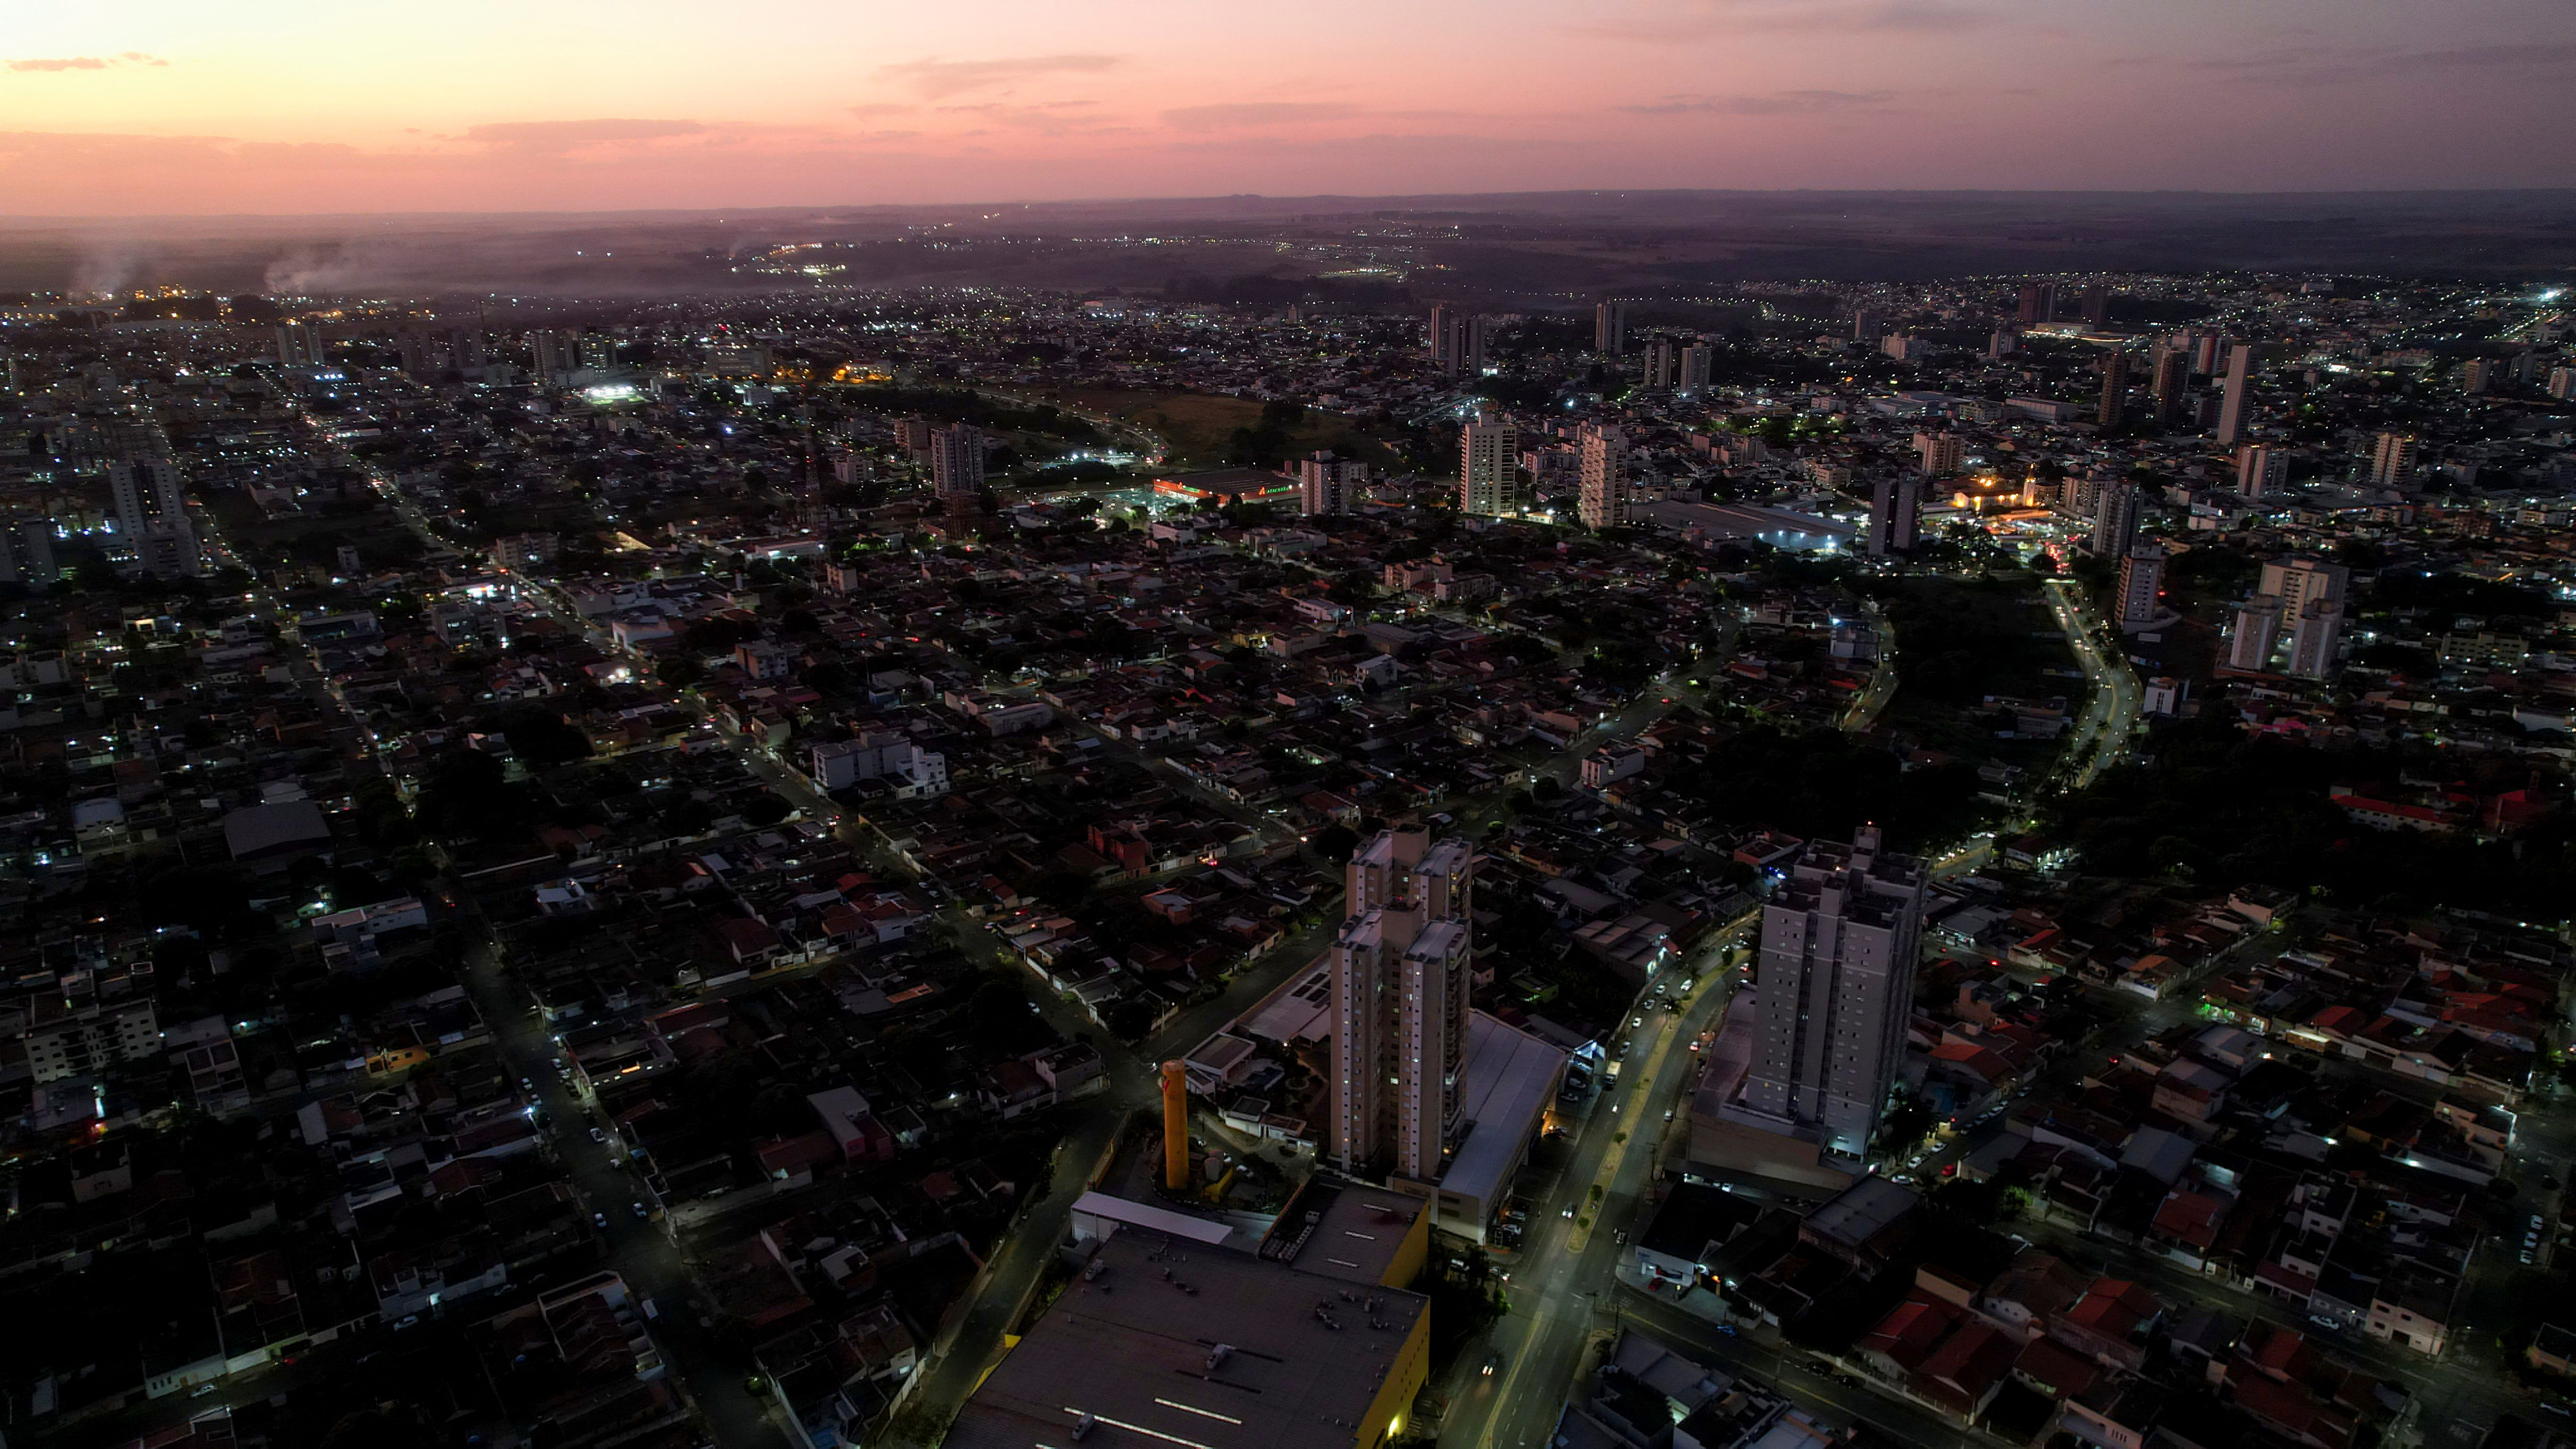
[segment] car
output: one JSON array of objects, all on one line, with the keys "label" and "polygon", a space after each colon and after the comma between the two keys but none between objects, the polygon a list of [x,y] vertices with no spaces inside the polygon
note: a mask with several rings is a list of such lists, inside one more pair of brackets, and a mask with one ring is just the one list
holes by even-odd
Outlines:
[{"label": "car", "polygon": [[604,1128],[594,1125],[589,1128],[590,1139],[595,1143],[605,1143],[607,1139]]},{"label": "car", "polygon": [[1572,1219],[1575,1215],[1574,1206],[1568,1205],[1561,1210],[1561,1216],[1568,1219]]},{"label": "car", "polygon": [[419,1315],[408,1315],[395,1321],[391,1326],[394,1331],[400,1331],[417,1326],[421,1321]]},{"label": "car", "polygon": [[535,1085],[531,1077],[523,1076],[518,1083],[523,1093],[533,1094],[535,1090]]},{"label": "car", "polygon": [[646,1219],[649,1215],[646,1206],[639,1200],[630,1203],[630,1210],[633,1216],[639,1219]]},{"label": "car", "polygon": [[594,1211],[593,1218],[595,1227],[604,1230],[608,1225],[608,1218],[604,1211]]},{"label": "car", "polygon": [[2535,1259],[2535,1255],[2533,1250],[2527,1248],[2519,1253],[2519,1262],[2523,1265],[2532,1265]]},{"label": "car", "polygon": [[1503,1363],[1503,1355],[1499,1352],[1495,1352],[1488,1355],[1481,1366],[1481,1376],[1490,1378],[1494,1376]]}]

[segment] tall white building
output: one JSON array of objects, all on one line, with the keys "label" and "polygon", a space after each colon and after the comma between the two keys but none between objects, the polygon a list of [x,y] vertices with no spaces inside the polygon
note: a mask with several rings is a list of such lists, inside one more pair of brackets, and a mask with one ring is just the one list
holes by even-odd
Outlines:
[{"label": "tall white building", "polygon": [[1306,516],[1337,516],[1350,514],[1358,491],[1365,479],[1366,467],[1356,460],[1343,458],[1329,451],[1318,451],[1298,463],[1302,510]]},{"label": "tall white building", "polygon": [[2097,493],[2088,551],[2099,558],[2125,558],[2135,541],[2140,507],[2139,491],[2133,483],[2122,480],[2104,484]]},{"label": "tall white building", "polygon": [[1863,551],[1872,556],[1911,552],[1917,541],[1923,483],[1919,477],[1886,475],[1878,478],[1874,485]]},{"label": "tall white building", "polygon": [[1676,385],[1679,391],[1689,393],[1704,390],[1710,386],[1713,368],[1713,350],[1707,343],[1701,342],[1686,346],[1681,354],[1679,378]]},{"label": "tall white building", "polygon": [[2268,672],[2278,642],[2282,610],[2279,599],[2256,596],[2239,602],[2234,608],[2227,649],[2227,668],[2241,671]]},{"label": "tall white building", "polygon": [[1883,853],[1877,828],[1864,827],[1851,845],[1811,844],[1763,913],[1757,996],[1759,1017],[1753,1056],[1740,1097],[1725,1110],[1735,1120],[1815,1144],[1831,1159],[1862,1160],[1884,1108],[1903,1057],[1928,874],[1921,860]]},{"label": "tall white building", "polygon": [[1624,304],[1614,300],[1605,300],[1596,305],[1596,330],[1595,351],[1610,356],[1622,356],[1625,352],[1625,317]]},{"label": "tall white building", "polygon": [[2118,583],[2118,623],[2123,630],[2149,626],[2158,618],[2167,556],[2162,548],[2153,543],[2132,547],[2122,559]]},{"label": "tall white building", "polygon": [[2228,643],[2227,667],[2240,670],[2279,673],[2320,680],[2333,674],[2345,612],[2350,570],[2313,559],[2293,557],[2270,561],[2261,568],[2254,595],[2236,605],[2234,624]]},{"label": "tall white building", "polygon": [[932,430],[929,439],[929,461],[934,493],[944,501],[977,497],[985,480],[985,441],[979,428],[969,424],[958,423]]},{"label": "tall white building", "polygon": [[190,519],[186,512],[181,477],[174,463],[165,458],[145,457],[120,460],[110,464],[107,470],[120,538],[133,550],[143,570],[156,576],[194,576],[202,572],[202,562]]},{"label": "tall white building", "polygon": [[1681,344],[1669,337],[1654,337],[1645,348],[1641,385],[1649,389],[1668,390],[1675,386],[1679,377]]},{"label": "tall white building", "polygon": [[2250,373],[2254,364],[2255,349],[2249,344],[2238,344],[2230,351],[2224,383],[2220,414],[2214,437],[2218,445],[2232,447],[2238,443],[2245,423]]},{"label": "tall white building", "polygon": [[1485,370],[1489,320],[1481,314],[1469,314],[1452,305],[1440,304],[1432,307],[1430,322],[1430,351],[1432,360],[1450,375],[1479,375]]},{"label": "tall white building", "polygon": [[2262,445],[2249,444],[2240,446],[2237,456],[2237,492],[2247,498],[2258,498],[2278,491],[2286,481],[2287,455],[2278,449]]},{"label": "tall white building", "polygon": [[1456,1118],[1459,1070],[1465,1053],[1472,968],[1472,846],[1460,839],[1433,841],[1425,829],[1409,827],[1384,832],[1354,855],[1346,870],[1346,917],[1332,948],[1333,1056],[1331,1153],[1343,1170],[1430,1181],[1440,1177],[1445,1145]]},{"label": "tall white building", "polygon": [[1519,481],[1519,434],[1515,425],[1487,412],[1462,427],[1460,447],[1460,478],[1458,506],[1463,513],[1491,516],[1525,512],[1526,503]]},{"label": "tall white building", "polygon": [[2381,488],[2401,488],[2412,479],[2417,464],[2417,441],[2413,436],[2390,431],[2377,434],[2369,475],[2370,485]]},{"label": "tall white building", "polygon": [[1934,477],[1957,472],[1963,466],[1965,439],[1956,433],[1920,431],[1913,435],[1913,447],[1917,454],[1919,470],[1923,476]]},{"label": "tall white building", "polygon": [[2265,563],[2257,585],[2260,596],[2279,599],[2289,644],[2282,672],[2305,678],[2324,678],[2332,673],[2343,624],[2349,569],[2307,558],[2291,558]]},{"label": "tall white building", "polygon": [[1618,429],[1587,423],[1581,428],[1578,439],[1580,478],[1579,517],[1587,527],[1598,529],[1623,527],[1627,520],[1626,452],[1624,434]]}]

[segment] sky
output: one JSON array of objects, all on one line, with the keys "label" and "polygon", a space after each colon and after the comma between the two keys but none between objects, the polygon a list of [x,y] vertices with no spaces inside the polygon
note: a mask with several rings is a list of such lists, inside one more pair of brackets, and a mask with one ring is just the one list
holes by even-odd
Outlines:
[{"label": "sky", "polygon": [[293,0],[149,0],[44,5],[6,0],[0,34],[0,217],[745,208],[1211,195],[1377,195],[1610,188],[2153,190],[2343,190],[2576,186],[2567,102],[2576,92],[2576,0],[1305,0],[1258,6],[1215,0],[769,0],[761,5],[669,0],[439,0],[436,4]]}]

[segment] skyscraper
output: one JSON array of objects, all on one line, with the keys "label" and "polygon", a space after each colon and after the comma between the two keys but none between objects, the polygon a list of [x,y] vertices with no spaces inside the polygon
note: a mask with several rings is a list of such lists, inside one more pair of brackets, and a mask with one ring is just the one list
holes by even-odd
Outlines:
[{"label": "skyscraper", "polygon": [[1706,389],[1711,383],[1714,350],[1706,343],[1698,342],[1683,348],[1680,361],[1680,375],[1676,386],[1681,392],[1690,393]]},{"label": "skyscraper", "polygon": [[2258,583],[2259,596],[2280,600],[2281,617],[2288,631],[2289,646],[2282,673],[2321,680],[2333,672],[2344,614],[2349,569],[2308,558],[2288,558],[2264,564]]},{"label": "skyscraper", "polygon": [[2181,415],[2183,400],[2189,390],[2190,356],[2182,347],[2169,347],[2156,354],[2152,376],[2152,387],[2158,423],[2169,424]]},{"label": "skyscraper", "polygon": [[1913,435],[1912,445],[1918,456],[1918,468],[1923,477],[1934,477],[1957,472],[1964,462],[1965,439],[1956,433],[1919,431]]},{"label": "skyscraper", "polygon": [[2056,308],[2056,287],[2051,283],[2030,283],[2023,286],[2020,293],[2017,320],[2024,325],[2054,320]]},{"label": "skyscraper", "polygon": [[2099,284],[2090,284],[2083,289],[2080,303],[2082,320],[2088,325],[2098,327],[2106,323],[2109,298],[2108,288]]},{"label": "skyscraper", "polygon": [[[2226,660],[2229,668],[2323,679],[2333,673],[2343,619],[2350,570],[2309,558],[2291,557],[2267,562],[2261,569],[2253,596],[2237,604]],[[2286,637],[2286,657],[2279,657]]]},{"label": "skyscraper", "polygon": [[1763,913],[1757,993],[1758,1027],[1752,1059],[1740,1098],[1726,1112],[1739,1121],[1814,1143],[1833,1158],[1857,1162],[1867,1150],[1903,1056],[1928,873],[1919,859],[1883,853],[1875,826],[1862,828],[1851,845],[1811,844]]},{"label": "skyscraper", "polygon": [[2237,455],[2237,491],[2245,498],[2257,498],[2278,490],[2286,480],[2287,456],[2278,449],[2262,445],[2247,444],[2239,447]]},{"label": "skyscraper", "polygon": [[2123,558],[2118,582],[2119,626],[2125,630],[2145,627],[2153,623],[2159,615],[2166,558],[2164,550],[2155,544],[2140,544],[2130,549]]},{"label": "skyscraper", "polygon": [[1349,515],[1354,496],[1365,474],[1365,467],[1355,460],[1342,458],[1329,451],[1318,451],[1298,463],[1303,515],[1312,516]]},{"label": "skyscraper", "polygon": [[1518,432],[1513,423],[1486,412],[1461,428],[1459,510],[1465,513],[1492,516],[1521,513],[1526,507],[1519,483]]},{"label": "skyscraper", "polygon": [[186,510],[182,481],[175,465],[164,457],[140,457],[112,462],[107,471],[120,534],[146,572],[158,576],[194,576],[202,572],[202,560]]},{"label": "skyscraper", "polygon": [[2214,375],[2218,369],[2221,345],[2221,337],[2216,332],[2205,332],[2198,335],[2192,344],[2193,370],[2198,375],[2205,376]]},{"label": "skyscraper", "polygon": [[541,384],[559,382],[579,365],[579,337],[577,332],[541,329],[529,333],[526,339],[530,353],[532,373]]},{"label": "skyscraper", "polygon": [[1875,343],[1882,334],[1882,321],[1878,313],[1867,310],[1857,310],[1854,314],[1852,341],[1868,343]]},{"label": "skyscraper", "polygon": [[1579,516],[1585,525],[1597,530],[1624,526],[1627,520],[1627,487],[1625,477],[1625,438],[1619,430],[1589,423],[1582,426],[1578,441],[1580,477]]},{"label": "skyscraper", "polygon": [[1354,855],[1346,869],[1346,916],[1331,950],[1333,1023],[1330,1151],[1342,1169],[1359,1174],[1383,1167],[1396,1177],[1428,1182],[1439,1178],[1445,1144],[1456,1115],[1458,1074],[1466,1043],[1472,951],[1472,847],[1460,839],[1432,841],[1426,829],[1409,827],[1385,831]]},{"label": "skyscraper", "polygon": [[324,359],[325,344],[316,327],[310,322],[282,323],[276,327],[280,365],[286,367],[320,365]]},{"label": "skyscraper", "polygon": [[2238,344],[2230,351],[2220,414],[2214,437],[2219,445],[2233,447],[2239,440],[2245,423],[2248,400],[2249,374],[2253,366],[2255,349],[2249,344]]},{"label": "skyscraper", "polygon": [[1594,351],[1615,357],[1625,355],[1625,327],[1624,304],[1614,300],[1604,300],[1596,305],[1596,334]]},{"label": "skyscraper", "polygon": [[1488,321],[1482,314],[1468,314],[1451,304],[1437,304],[1430,311],[1430,354],[1433,360],[1450,376],[1482,374],[1486,360]]},{"label": "skyscraper", "polygon": [[1863,547],[1867,555],[1876,556],[1908,552],[1916,545],[1923,480],[1915,475],[1886,474],[1875,480]]},{"label": "skyscraper", "polygon": [[1674,386],[1679,376],[1681,345],[1672,338],[1659,336],[1652,339],[1645,349],[1642,385],[1648,389],[1667,390]]},{"label": "skyscraper", "polygon": [[962,422],[931,429],[928,451],[934,493],[951,516],[962,517],[976,512],[985,479],[985,441],[979,428]]},{"label": "skyscraper", "polygon": [[2119,559],[2128,554],[2135,541],[2139,509],[2139,491],[2133,483],[2123,480],[2104,484],[2097,492],[2088,551],[2098,558]]},{"label": "skyscraper", "polygon": [[30,593],[44,593],[58,580],[59,570],[53,548],[56,528],[50,517],[0,517],[0,582],[23,584]]},{"label": "skyscraper", "polygon": [[2412,481],[2417,463],[2417,440],[2410,435],[2389,431],[2378,434],[2368,476],[2371,486],[2381,488],[2402,488]]},{"label": "skyscraper", "polygon": [[2234,608],[2228,641],[2227,668],[2240,671],[2263,672],[2270,670],[2270,659],[2277,643],[2282,608],[2278,599],[2257,596],[2239,602]]},{"label": "skyscraper", "polygon": [[2128,359],[2124,351],[2112,351],[2104,358],[2103,377],[2098,414],[2099,425],[2106,430],[2118,428],[2124,417],[2127,393]]}]

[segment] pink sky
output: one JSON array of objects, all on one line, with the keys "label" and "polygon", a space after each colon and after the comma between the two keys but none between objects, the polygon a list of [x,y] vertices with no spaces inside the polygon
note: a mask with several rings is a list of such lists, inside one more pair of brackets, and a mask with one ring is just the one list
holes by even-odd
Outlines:
[{"label": "pink sky", "polygon": [[2576,3],[2542,0],[1322,0],[1261,7],[1177,0],[713,5],[701,0],[446,0],[434,5],[127,0],[14,11],[0,53],[0,216],[745,207],[1216,194],[1356,194],[1641,187],[2285,190],[2576,185],[2564,103],[2576,90]]}]

